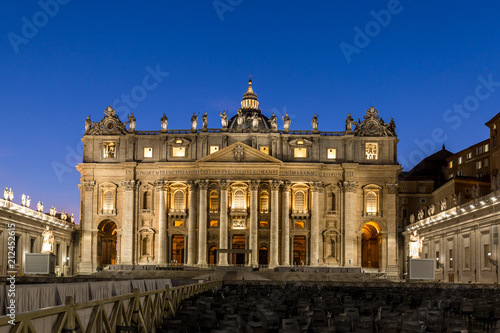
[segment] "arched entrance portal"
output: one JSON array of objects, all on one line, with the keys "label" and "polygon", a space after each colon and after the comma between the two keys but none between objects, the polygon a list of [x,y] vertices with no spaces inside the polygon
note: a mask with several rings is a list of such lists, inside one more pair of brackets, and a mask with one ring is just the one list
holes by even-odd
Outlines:
[{"label": "arched entrance portal", "polygon": [[182,265],[184,261],[184,250],[185,246],[184,241],[184,235],[173,235],[172,240],[172,252],[171,262],[175,265]]},{"label": "arched entrance portal", "polygon": [[367,222],[362,228],[362,267],[373,268],[379,268],[380,239],[380,235],[381,229],[379,225],[375,222]]},{"label": "arched entrance portal", "polygon": [[294,237],[293,238],[293,265],[302,265],[302,266],[306,264],[306,256],[305,258],[306,250],[306,241],[305,236],[296,236]]},{"label": "arched entrance portal", "polygon": [[[232,242],[232,249],[245,249],[245,236],[243,235],[233,235]],[[235,265],[245,265],[245,253],[233,253],[232,256],[232,264]]]},{"label": "arched entrance portal", "polygon": [[259,249],[259,265],[268,265],[268,248],[265,246],[261,246]]},{"label": "arched entrance portal", "polygon": [[97,244],[98,246],[97,253],[98,257],[98,262],[100,262],[100,266],[115,265],[116,263],[117,252],[116,247],[117,238],[116,234],[117,226],[115,222],[109,220],[105,220],[100,223],[98,229],[98,240]]}]

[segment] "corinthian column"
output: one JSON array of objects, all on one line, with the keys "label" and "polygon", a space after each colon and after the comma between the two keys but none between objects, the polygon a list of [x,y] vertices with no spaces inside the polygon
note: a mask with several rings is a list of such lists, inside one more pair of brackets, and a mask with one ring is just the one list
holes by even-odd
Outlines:
[{"label": "corinthian column", "polygon": [[[220,192],[220,225],[219,248],[222,249],[227,249],[228,245],[227,212],[227,204],[228,194],[227,196],[228,180],[219,180]],[[219,258],[218,265],[223,266],[228,266],[228,257],[227,253],[220,253]]]},{"label": "corinthian column", "polygon": [[386,193],[384,193],[385,209],[385,216],[387,216],[387,235],[386,246],[387,250],[386,273],[388,277],[397,278],[399,275],[399,271],[397,263],[398,244],[397,243],[397,203],[398,183],[386,183]]},{"label": "corinthian column", "polygon": [[167,243],[166,239],[167,231],[166,206],[165,205],[165,191],[164,187],[165,183],[164,181],[155,181],[155,187],[158,192],[159,204],[158,214],[159,218],[158,226],[159,230],[158,235],[158,264],[166,264],[166,251]]},{"label": "corinthian column", "polygon": [[279,265],[279,234],[279,218],[278,203],[279,187],[281,182],[277,180],[273,180],[270,182],[271,188],[271,202],[270,241],[270,259],[269,268],[273,268]]},{"label": "corinthian column", "polygon": [[[93,215],[94,208],[93,206],[94,190],[96,183],[95,181],[82,181],[82,185],[80,187],[83,198],[82,203],[83,205],[82,210],[81,231],[81,261],[78,265],[78,272],[81,274],[92,274],[97,266],[97,262],[92,262],[92,253],[93,255],[92,243]],[[96,242],[97,238],[93,241]]]},{"label": "corinthian column", "polygon": [[283,208],[282,217],[283,221],[282,230],[282,265],[286,266],[290,266],[290,224],[289,220],[290,208],[290,189],[291,185],[289,181],[285,181],[284,183],[282,197]]},{"label": "corinthian column", "polygon": [[188,191],[188,202],[189,206],[188,217],[188,234],[187,245],[185,244],[187,247],[187,261],[186,265],[191,266],[195,265],[195,259],[196,237],[196,197],[195,193],[196,189],[195,185],[193,181],[187,181]]},{"label": "corinthian column", "polygon": [[258,267],[258,214],[258,191],[259,181],[255,180],[251,180],[250,183],[251,196],[250,197],[250,223],[249,230],[250,234],[249,245],[249,249],[252,251],[251,256],[251,265],[254,267]]},{"label": "corinthian column", "polygon": [[197,183],[200,191],[199,204],[198,237],[198,266],[207,266],[207,198],[208,180],[201,180]]},{"label": "corinthian column", "polygon": [[311,210],[311,243],[310,266],[319,266],[319,257],[320,219],[320,206],[319,193],[322,188],[323,184],[322,182],[314,182],[313,185],[312,197]]},{"label": "corinthian column", "polygon": [[134,218],[135,210],[134,212],[135,203],[134,199],[135,195],[135,189],[139,186],[140,182],[133,180],[126,180],[121,182],[124,192],[122,228],[122,238],[121,243],[122,247],[121,252],[121,264],[130,265],[134,264],[134,249],[136,246],[136,242],[134,242]]},{"label": "corinthian column", "polygon": [[344,193],[344,239],[344,247],[345,251],[344,258],[344,266],[352,266],[357,264],[357,257],[355,251],[357,243],[357,239],[355,225],[355,219],[354,215],[355,211],[355,195],[357,188],[358,183],[351,181],[342,181],[338,184]]}]

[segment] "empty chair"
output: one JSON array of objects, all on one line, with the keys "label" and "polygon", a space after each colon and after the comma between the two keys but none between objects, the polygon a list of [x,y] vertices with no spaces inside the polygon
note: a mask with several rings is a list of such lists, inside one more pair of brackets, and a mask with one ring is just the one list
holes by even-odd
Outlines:
[{"label": "empty chair", "polygon": [[351,317],[343,316],[335,316],[334,319],[334,323],[335,331],[338,332],[350,332],[352,328],[351,321]]}]

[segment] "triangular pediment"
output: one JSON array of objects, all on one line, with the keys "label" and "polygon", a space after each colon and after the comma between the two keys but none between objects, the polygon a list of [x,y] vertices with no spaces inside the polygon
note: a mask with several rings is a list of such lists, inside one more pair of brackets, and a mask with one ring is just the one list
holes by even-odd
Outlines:
[{"label": "triangular pediment", "polygon": [[241,142],[237,142],[216,152],[204,157],[195,163],[225,163],[229,162],[240,163],[265,163],[282,164],[282,161],[271,156],[247,145]]}]

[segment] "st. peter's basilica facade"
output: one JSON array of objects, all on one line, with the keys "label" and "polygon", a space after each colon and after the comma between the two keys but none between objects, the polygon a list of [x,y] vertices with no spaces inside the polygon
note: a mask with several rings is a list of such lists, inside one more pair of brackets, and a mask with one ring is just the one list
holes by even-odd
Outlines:
[{"label": "st. peter's basilica facade", "polygon": [[169,130],[166,114],[161,119],[161,129],[156,131],[136,131],[134,114],[123,124],[112,107],[106,108],[104,118],[99,122],[86,121],[83,162],[77,167],[81,175],[81,233],[79,274],[90,274],[100,267],[112,264],[127,265],[143,264],[192,266],[197,267],[240,265],[271,268],[296,266],[327,267],[359,267],[385,272],[389,276],[397,276],[397,181],[401,168],[397,161],[397,140],[394,121],[385,123],[373,107],[367,110],[362,120],[355,122],[349,113],[341,132],[318,131],[318,117],[314,114],[311,130],[290,130],[290,118],[284,114],[282,129],[278,129],[276,115],[266,117],[261,111],[250,80],[237,114],[229,119],[226,112],[220,113],[221,127],[217,129],[207,128],[207,115],[203,115],[200,127],[195,113],[191,118],[191,128],[186,130]]}]

